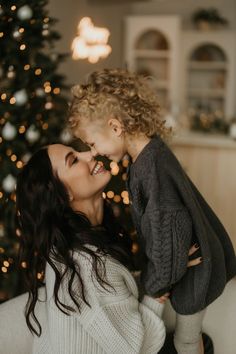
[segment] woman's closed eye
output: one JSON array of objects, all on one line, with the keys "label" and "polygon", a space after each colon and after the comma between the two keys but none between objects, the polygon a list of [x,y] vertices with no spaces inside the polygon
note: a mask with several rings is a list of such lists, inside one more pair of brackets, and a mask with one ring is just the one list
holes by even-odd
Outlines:
[{"label": "woman's closed eye", "polygon": [[90,149],[94,148],[95,144],[96,143],[87,143],[87,145]]},{"label": "woman's closed eye", "polygon": [[77,156],[74,156],[71,164],[72,165],[78,162],[79,160]]}]

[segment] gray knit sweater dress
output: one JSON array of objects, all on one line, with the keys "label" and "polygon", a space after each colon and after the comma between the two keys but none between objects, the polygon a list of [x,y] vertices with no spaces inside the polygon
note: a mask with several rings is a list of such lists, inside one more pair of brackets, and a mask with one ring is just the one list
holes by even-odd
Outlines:
[{"label": "gray knit sweater dress", "polygon": [[[144,148],[138,156],[135,162],[129,166],[128,172],[127,187],[131,202],[131,209],[133,221],[138,233],[138,239],[146,258],[141,274],[141,281],[147,294],[154,296],[160,296],[168,290],[172,290],[170,299],[175,312],[186,315],[195,313],[203,309],[216,299],[223,291],[226,284],[236,273],[236,259],[234,250],[228,234],[219,220],[190,179],[186,174],[175,156],[159,136],[155,136]],[[187,268],[189,247],[196,242],[199,244],[203,261],[199,266]]]}]

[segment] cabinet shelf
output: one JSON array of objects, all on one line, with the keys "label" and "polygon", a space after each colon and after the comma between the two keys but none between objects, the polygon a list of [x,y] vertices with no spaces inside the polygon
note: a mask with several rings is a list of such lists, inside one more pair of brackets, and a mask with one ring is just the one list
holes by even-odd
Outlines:
[{"label": "cabinet shelf", "polygon": [[202,97],[215,98],[219,98],[224,99],[225,97],[225,91],[220,89],[199,89],[195,88],[193,89],[189,89],[188,92],[188,96],[191,97]]},{"label": "cabinet shelf", "polygon": [[158,81],[153,84],[153,85],[155,89],[160,90],[169,90],[169,85],[170,85],[168,81],[162,80],[156,80]]},{"label": "cabinet shelf", "polygon": [[214,70],[227,70],[228,68],[228,66],[226,62],[220,62],[206,61],[202,62],[198,61],[191,61],[188,66],[190,70],[205,70],[209,71]]},{"label": "cabinet shelf", "polygon": [[170,53],[169,50],[157,50],[141,49],[138,49],[134,50],[134,56],[138,58],[148,58],[163,59],[167,59],[170,57]]}]

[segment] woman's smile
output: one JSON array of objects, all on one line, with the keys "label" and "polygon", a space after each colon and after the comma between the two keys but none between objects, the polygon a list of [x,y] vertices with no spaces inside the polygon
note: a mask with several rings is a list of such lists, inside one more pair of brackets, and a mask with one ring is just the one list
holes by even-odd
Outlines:
[{"label": "woman's smile", "polygon": [[106,172],[106,170],[103,165],[102,161],[98,161],[98,163],[97,161],[91,173],[93,175],[95,175]]}]

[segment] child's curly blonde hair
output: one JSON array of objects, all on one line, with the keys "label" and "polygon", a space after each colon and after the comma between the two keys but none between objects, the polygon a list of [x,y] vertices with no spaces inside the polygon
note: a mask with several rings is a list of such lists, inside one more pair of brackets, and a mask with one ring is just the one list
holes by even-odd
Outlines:
[{"label": "child's curly blonde hair", "polygon": [[160,117],[160,108],[156,93],[149,85],[146,78],[131,73],[125,70],[119,69],[105,69],[103,70],[94,72],[89,76],[86,84],[77,85],[72,88],[73,99],[69,109],[69,117],[68,122],[69,128],[73,131],[80,127],[81,123],[93,122],[98,120],[102,122],[107,119],[112,117],[117,119],[122,123],[124,131],[130,134],[135,134],[142,133],[149,137],[153,136],[157,133],[163,137],[169,134],[170,129],[165,127],[164,122]]}]

